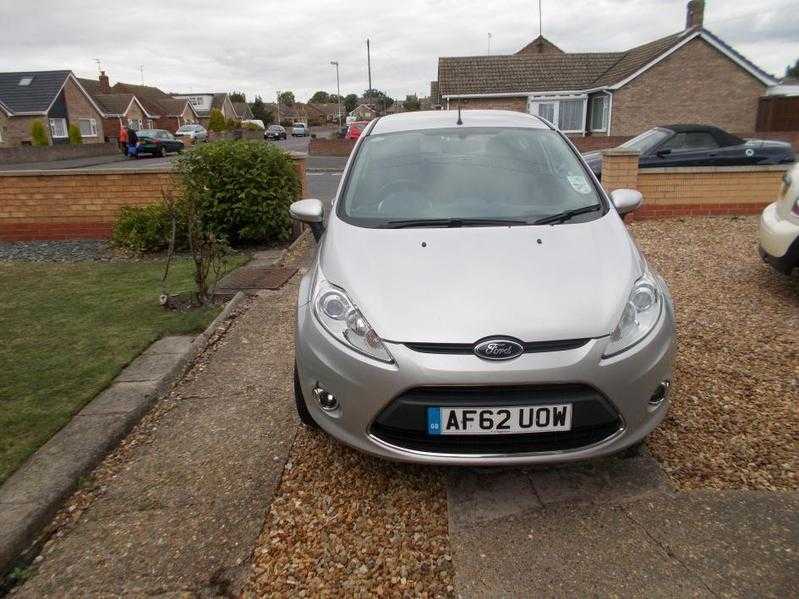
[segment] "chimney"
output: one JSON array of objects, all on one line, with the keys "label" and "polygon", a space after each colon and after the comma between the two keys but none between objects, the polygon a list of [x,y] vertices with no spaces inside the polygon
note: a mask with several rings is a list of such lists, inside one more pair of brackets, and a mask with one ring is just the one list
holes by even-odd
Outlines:
[{"label": "chimney", "polygon": [[99,80],[99,89],[100,93],[107,94],[111,93],[109,78],[104,71],[100,71]]},{"label": "chimney", "polygon": [[704,0],[690,0],[687,5],[686,22],[686,30],[699,28],[703,27],[704,9],[705,4]]}]

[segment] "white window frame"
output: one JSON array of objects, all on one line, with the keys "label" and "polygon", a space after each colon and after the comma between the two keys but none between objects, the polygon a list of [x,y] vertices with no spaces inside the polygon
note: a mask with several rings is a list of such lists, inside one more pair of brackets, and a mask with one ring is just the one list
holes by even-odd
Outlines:
[{"label": "white window frame", "polygon": [[3,127],[1,123],[0,126],[0,143],[3,143]]},{"label": "white window frame", "polygon": [[[68,138],[68,130],[67,119],[63,118],[48,118],[48,124],[52,138],[57,139],[61,139]],[[63,135],[57,135],[54,125],[55,122],[60,122],[63,127]]]},{"label": "white window frame", "polygon": [[[602,94],[591,98],[590,119],[590,123],[589,127],[591,132],[607,132],[609,123],[610,111],[611,96],[607,94]],[[593,102],[601,98],[603,102],[603,118],[604,122],[602,128],[595,128],[593,121]]]},{"label": "white window frame", "polygon": [[560,111],[560,102],[567,100],[577,100],[582,101],[582,107],[581,128],[573,130],[560,130],[564,133],[575,133],[584,134],[588,105],[588,99],[587,94],[577,94],[573,95],[554,95],[550,96],[544,95],[536,95],[528,97],[528,113],[538,115],[537,105],[555,103],[554,118],[552,123],[556,128],[558,126]]},{"label": "white window frame", "polygon": [[[78,118],[78,126],[82,137],[97,137],[97,126],[96,119],[92,118]],[[88,123],[90,133],[84,133],[81,126],[82,121]]]},{"label": "white window frame", "polygon": [[143,125],[143,119],[138,119],[128,118],[128,127],[129,127],[135,131],[141,130],[144,128]]}]

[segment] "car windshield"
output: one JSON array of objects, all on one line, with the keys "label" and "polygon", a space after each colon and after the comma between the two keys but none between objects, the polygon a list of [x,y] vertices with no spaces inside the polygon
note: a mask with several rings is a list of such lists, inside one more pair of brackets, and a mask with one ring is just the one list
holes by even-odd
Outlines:
[{"label": "car windshield", "polygon": [[191,131],[195,130],[196,126],[192,125],[184,125],[179,128],[178,131]]},{"label": "car windshield", "polygon": [[633,138],[624,143],[619,146],[627,149],[636,150],[641,153],[645,153],[652,149],[665,139],[671,135],[670,131],[659,128],[655,128],[646,131]]},{"label": "car windshield", "polygon": [[443,226],[465,226],[459,219],[478,221],[502,220],[524,224],[572,210],[593,208],[574,221],[595,219],[602,206],[599,194],[580,161],[557,133],[550,130],[523,128],[462,128],[413,131],[368,136],[360,147],[337,212],[347,222],[368,227],[405,226],[401,221],[449,220]]}]

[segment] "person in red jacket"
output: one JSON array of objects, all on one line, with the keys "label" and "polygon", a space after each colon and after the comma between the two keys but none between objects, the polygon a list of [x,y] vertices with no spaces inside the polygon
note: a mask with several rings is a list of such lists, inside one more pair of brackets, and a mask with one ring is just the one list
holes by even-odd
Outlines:
[{"label": "person in red jacket", "polygon": [[127,155],[127,150],[128,136],[127,129],[120,122],[120,129],[118,137],[118,144],[120,149],[124,155]]}]

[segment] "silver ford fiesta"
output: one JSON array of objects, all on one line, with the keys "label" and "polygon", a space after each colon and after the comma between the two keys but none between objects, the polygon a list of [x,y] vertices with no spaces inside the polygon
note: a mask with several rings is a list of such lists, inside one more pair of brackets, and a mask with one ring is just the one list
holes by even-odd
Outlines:
[{"label": "silver ford fiesta", "polygon": [[389,459],[426,463],[478,465],[561,462],[598,457],[637,446],[664,419],[675,351],[673,308],[665,282],[646,262],[619,217],[643,201],[638,191],[621,189],[607,195],[567,138],[539,117],[504,111],[437,111],[400,114],[373,120],[355,145],[327,219],[321,201],[306,198],[291,205],[291,216],[309,224],[320,245],[315,262],[300,284],[297,314],[295,394],[300,418],[358,449]]}]

